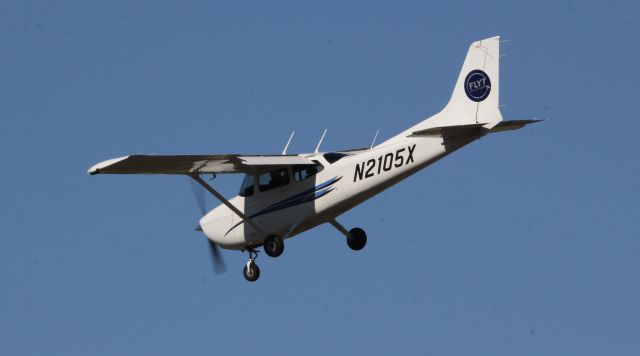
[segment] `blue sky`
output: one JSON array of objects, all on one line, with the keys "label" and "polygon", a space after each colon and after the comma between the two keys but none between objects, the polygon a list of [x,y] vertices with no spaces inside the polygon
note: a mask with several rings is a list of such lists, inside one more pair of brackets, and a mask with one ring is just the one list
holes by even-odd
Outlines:
[{"label": "blue sky", "polygon": [[[253,2],[5,1],[0,4],[0,211],[0,353],[13,355],[214,354],[263,354],[632,355],[640,353],[640,270],[638,125],[638,3],[633,1],[589,2],[373,2]],[[279,153],[292,130],[297,130],[290,152],[312,151],[324,127],[329,131],[323,147],[328,150],[366,146],[379,127],[383,140],[438,111],[448,100],[469,42],[498,34],[511,41],[502,46],[501,101],[506,119],[539,117],[548,121],[516,132],[492,135],[469,146],[341,217],[344,226],[366,228],[370,240],[363,252],[351,252],[338,232],[324,225],[287,242],[285,254],[276,260],[261,255],[262,278],[255,284],[246,283],[240,274],[246,255],[226,251],[227,274],[214,276],[203,236],[192,230],[200,215],[185,177],[145,176],[89,176],[84,172],[96,161],[131,153]],[[227,196],[237,193],[240,176],[220,176],[214,183]]]}]

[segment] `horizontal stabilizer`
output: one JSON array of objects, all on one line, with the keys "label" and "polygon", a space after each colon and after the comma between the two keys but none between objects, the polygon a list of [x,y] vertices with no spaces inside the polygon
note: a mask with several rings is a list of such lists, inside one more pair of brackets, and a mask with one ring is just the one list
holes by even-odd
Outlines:
[{"label": "horizontal stabilizer", "polygon": [[530,119],[525,120],[517,120],[503,121],[499,123],[490,130],[491,133],[497,132],[514,130],[519,129],[527,125],[543,121],[544,120]]},{"label": "horizontal stabilizer", "polygon": [[482,134],[506,131],[519,129],[529,124],[540,122],[541,120],[529,119],[531,120],[522,120],[502,121],[493,127],[489,128],[483,127],[487,125],[482,123],[476,124],[458,125],[434,127],[422,130],[416,131],[410,134],[409,137],[427,137],[431,136],[448,138],[462,135],[479,133]]},{"label": "horizontal stabilizer", "polygon": [[469,124],[465,125],[460,125],[444,126],[434,127],[422,130],[416,131],[410,134],[409,137],[422,136],[424,137],[429,136],[456,136],[459,134],[465,134],[470,132],[474,132],[479,130],[486,124]]}]

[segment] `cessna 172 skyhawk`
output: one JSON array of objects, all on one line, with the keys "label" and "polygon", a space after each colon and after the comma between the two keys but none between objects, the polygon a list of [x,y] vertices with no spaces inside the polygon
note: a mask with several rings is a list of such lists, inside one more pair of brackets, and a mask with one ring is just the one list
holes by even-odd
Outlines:
[{"label": "cessna 172 skyhawk", "polygon": [[[255,261],[258,247],[262,246],[267,256],[276,257],[283,253],[285,240],[324,223],[329,223],[345,236],[348,246],[354,250],[361,250],[368,240],[365,231],[359,228],[348,230],[336,221],[336,217],[456,150],[490,133],[517,129],[540,120],[525,120],[503,121],[499,108],[499,36],[472,43],[468,52],[449,102],[442,111],[382,143],[370,148],[322,153],[318,151],[322,139],[313,153],[291,155],[286,153],[287,146],[281,155],[249,155],[235,154],[213,155],[134,155],[112,159],[96,164],[88,170],[89,174],[180,174],[189,176],[201,185],[222,203],[201,218],[197,229],[203,232],[208,239],[217,269],[223,268],[217,246],[227,249],[247,251],[250,256],[243,270],[244,277],[249,281],[256,281],[261,273]],[[228,200],[202,179],[201,174],[244,173],[244,178],[238,195]]]}]

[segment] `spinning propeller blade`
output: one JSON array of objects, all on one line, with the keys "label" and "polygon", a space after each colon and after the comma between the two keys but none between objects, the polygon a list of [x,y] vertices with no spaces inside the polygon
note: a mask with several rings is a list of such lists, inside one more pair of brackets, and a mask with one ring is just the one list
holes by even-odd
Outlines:
[{"label": "spinning propeller blade", "polygon": [[206,208],[205,194],[205,190],[194,181],[190,179],[191,188],[201,213],[201,216],[203,216],[207,213]]},{"label": "spinning propeller blade", "polygon": [[[220,274],[226,272],[226,266],[224,260],[216,243],[208,239],[209,246],[215,274]],[[195,182],[191,180],[191,186],[194,197],[197,203],[201,213],[201,216],[203,216],[207,213],[205,195],[205,190]]]},{"label": "spinning propeller blade", "polygon": [[213,241],[209,240],[208,240],[210,248],[211,255],[214,267],[214,270],[215,274],[220,274],[226,272],[227,269],[219,249],[217,245]]}]

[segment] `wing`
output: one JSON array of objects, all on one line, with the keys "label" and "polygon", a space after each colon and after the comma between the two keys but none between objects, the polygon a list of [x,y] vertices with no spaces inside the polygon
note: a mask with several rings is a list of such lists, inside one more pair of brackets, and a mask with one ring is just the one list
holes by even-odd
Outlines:
[{"label": "wing", "polygon": [[238,173],[259,174],[283,167],[294,165],[314,164],[309,160],[301,156],[293,155],[249,155],[227,154],[225,155],[134,155],[116,158],[101,162],[91,167],[87,172],[92,175],[101,174],[196,174],[221,173]]}]

